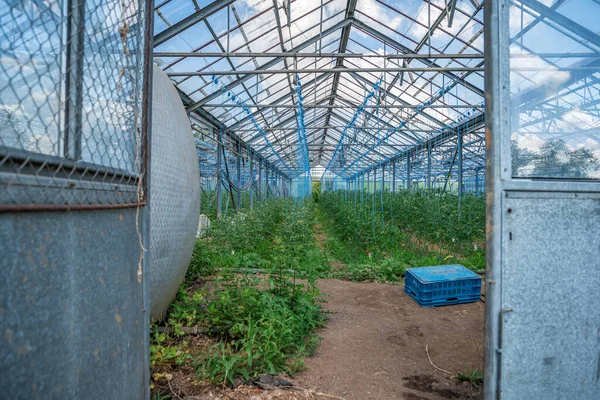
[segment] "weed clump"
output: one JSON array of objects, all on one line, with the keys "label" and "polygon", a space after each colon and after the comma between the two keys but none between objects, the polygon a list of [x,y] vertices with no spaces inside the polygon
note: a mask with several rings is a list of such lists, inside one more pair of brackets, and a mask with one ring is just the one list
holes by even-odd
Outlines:
[{"label": "weed clump", "polygon": [[[325,324],[321,296],[315,280],[330,269],[326,257],[316,245],[313,228],[315,207],[313,202],[297,203],[290,199],[272,199],[259,204],[250,212],[212,221],[210,227],[197,242],[185,280],[163,321],[153,326],[151,340],[151,362],[153,366],[176,367],[184,364],[195,368],[199,380],[214,383],[233,383],[237,376],[247,380],[262,373],[293,373],[303,368],[303,357],[310,353],[318,342],[317,329]],[[191,326],[209,340],[209,345],[195,355],[185,338]]]},{"label": "weed clump", "polygon": [[303,364],[302,358],[313,350],[318,342],[318,337],[314,331],[325,323],[321,304],[320,293],[313,281],[305,284],[299,284],[281,274],[264,278],[244,276],[236,277],[226,277],[220,288],[214,292],[203,317],[211,335],[221,340],[195,363],[199,379],[218,383],[233,382],[235,377],[240,376],[247,380],[252,376],[266,372],[273,374],[284,372],[292,374],[302,368]]}]

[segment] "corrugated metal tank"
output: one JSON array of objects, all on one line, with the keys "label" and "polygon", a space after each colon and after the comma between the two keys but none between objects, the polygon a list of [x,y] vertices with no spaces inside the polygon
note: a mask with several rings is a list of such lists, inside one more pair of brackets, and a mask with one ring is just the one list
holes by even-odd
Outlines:
[{"label": "corrugated metal tank", "polygon": [[151,317],[156,319],[162,316],[167,309],[186,273],[195,243],[200,209],[200,178],[197,154],[189,120],[179,96],[170,79],[159,67],[155,66],[153,72],[151,166],[150,190],[151,194],[150,217],[150,282]]}]

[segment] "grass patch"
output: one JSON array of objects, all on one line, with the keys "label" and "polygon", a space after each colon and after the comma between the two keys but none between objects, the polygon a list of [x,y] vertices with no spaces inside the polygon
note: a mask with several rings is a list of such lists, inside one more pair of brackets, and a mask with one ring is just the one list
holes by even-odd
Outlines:
[{"label": "grass patch", "polygon": [[476,389],[480,387],[483,383],[484,376],[476,369],[473,370],[467,373],[459,373],[456,377],[456,379],[460,382],[466,382],[470,383],[472,387]]}]

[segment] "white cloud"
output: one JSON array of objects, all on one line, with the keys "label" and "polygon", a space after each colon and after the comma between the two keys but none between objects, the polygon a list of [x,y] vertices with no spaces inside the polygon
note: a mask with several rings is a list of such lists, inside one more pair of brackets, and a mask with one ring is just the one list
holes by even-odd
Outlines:
[{"label": "white cloud", "polygon": [[357,5],[357,9],[362,13],[372,17],[382,24],[387,26],[395,30],[398,30],[403,22],[403,18],[396,13],[383,6],[379,3],[374,0],[358,0]]},{"label": "white cloud", "polygon": [[511,87],[517,87],[520,92],[534,86],[549,85],[549,93],[555,91],[558,86],[567,81],[571,76],[569,72],[565,71],[560,71],[555,67],[534,54],[523,57],[518,57],[521,51],[518,47],[514,46],[510,49],[511,56],[510,63],[511,70],[519,71],[520,76],[515,73],[511,73]]}]

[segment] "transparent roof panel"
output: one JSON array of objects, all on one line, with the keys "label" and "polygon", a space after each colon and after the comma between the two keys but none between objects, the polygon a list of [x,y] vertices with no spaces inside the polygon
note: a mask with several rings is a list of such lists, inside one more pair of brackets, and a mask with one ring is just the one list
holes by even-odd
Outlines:
[{"label": "transparent roof panel", "polygon": [[[305,136],[311,165],[335,164],[338,172],[346,174],[385,160],[434,135],[460,116],[469,107],[480,107],[484,100],[483,59],[483,6],[477,0],[457,2],[450,22],[445,0],[291,0],[164,0],[155,4],[155,62],[171,76],[191,117],[228,129],[283,171],[282,161],[295,168],[299,165],[298,154],[299,137]],[[514,71],[510,82],[521,91],[538,83],[539,73],[523,73]],[[512,44],[511,52],[535,53],[544,51],[543,44]],[[551,23],[542,22],[532,28],[530,34],[547,34],[558,31]],[[297,79],[301,82],[303,130],[299,131]],[[559,32],[565,45],[579,46],[579,51],[594,51]],[[527,9],[527,24],[538,16],[535,11]],[[578,101],[582,94],[574,90],[566,99]],[[595,20],[591,17],[582,23],[593,30]],[[560,6],[556,11],[569,17],[569,8]],[[559,58],[555,65],[569,65]],[[593,0],[580,0],[594,6]],[[511,25],[513,35],[519,30]]]}]

